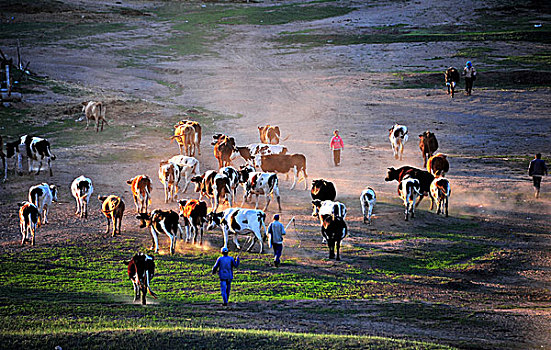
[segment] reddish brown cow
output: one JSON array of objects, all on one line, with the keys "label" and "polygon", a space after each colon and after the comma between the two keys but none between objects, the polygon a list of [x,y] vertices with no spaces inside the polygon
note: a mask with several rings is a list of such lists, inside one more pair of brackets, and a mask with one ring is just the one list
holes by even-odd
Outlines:
[{"label": "reddish brown cow", "polygon": [[237,151],[236,147],[236,143],[234,138],[223,134],[217,134],[213,136],[214,140],[212,144],[214,145],[214,157],[218,160],[219,164],[219,169],[225,166],[231,166],[231,157],[234,151]]},{"label": "reddish brown cow", "polygon": [[427,162],[427,170],[432,174],[437,177],[441,176],[445,176],[445,175],[449,170],[449,163],[446,155],[439,153],[429,158]]},{"label": "reddish brown cow", "polygon": [[423,167],[426,167],[427,161],[434,153],[438,148],[438,142],[433,132],[427,131],[419,135],[420,140],[419,143],[419,147],[422,153],[424,163]]},{"label": "reddish brown cow", "polygon": [[151,179],[146,175],[139,175],[127,181],[131,188],[136,208],[136,213],[147,213],[147,209],[149,204],[151,204],[151,198],[150,194],[152,190]]}]

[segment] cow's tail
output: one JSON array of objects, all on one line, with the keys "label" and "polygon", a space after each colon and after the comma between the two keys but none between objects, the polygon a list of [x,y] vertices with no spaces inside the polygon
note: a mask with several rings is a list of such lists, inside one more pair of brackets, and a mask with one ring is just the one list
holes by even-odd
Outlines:
[{"label": "cow's tail", "polygon": [[146,271],[146,277],[147,289],[149,294],[156,299],[157,299],[157,295],[151,290],[150,285],[150,280],[149,271]]},{"label": "cow's tail", "polygon": [[263,232],[263,238],[262,236],[263,241],[266,241],[267,239],[268,234],[266,225],[265,224],[266,214],[263,212],[261,212],[257,215],[259,215],[259,222],[261,225],[261,226],[263,229],[262,234]]},{"label": "cow's tail", "polygon": [[151,205],[151,197],[150,193],[151,189],[150,186],[151,186],[150,184],[145,186],[145,190],[148,200],[148,205]]}]

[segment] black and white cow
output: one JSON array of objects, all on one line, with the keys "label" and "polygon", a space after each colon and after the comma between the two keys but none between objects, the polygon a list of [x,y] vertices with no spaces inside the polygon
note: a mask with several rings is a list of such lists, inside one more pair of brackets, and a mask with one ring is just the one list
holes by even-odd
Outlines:
[{"label": "black and white cow", "polygon": [[29,240],[30,235],[31,245],[35,246],[35,233],[37,229],[40,214],[37,207],[33,204],[26,201],[19,204],[20,208],[19,211],[20,229],[22,236],[21,246],[25,243],[26,240]]},{"label": "black and white cow", "polygon": [[57,195],[58,191],[57,186],[53,185],[48,185],[47,183],[43,183],[38,185],[32,186],[29,190],[28,198],[30,202],[34,204],[38,208],[40,215],[39,220],[39,224],[47,224],[48,222],[47,216],[49,208],[52,206],[52,202],[57,202]]},{"label": "black and white cow", "polygon": [[348,232],[347,226],[343,218],[339,217],[325,216],[323,219],[321,229],[321,233],[323,237],[326,241],[328,245],[329,251],[329,259],[335,258],[335,249],[336,251],[336,261],[342,260],[340,258],[340,246],[341,242],[346,236]]},{"label": "black and white cow", "polygon": [[328,200],[322,201],[318,199],[312,201],[313,209],[312,216],[319,217],[321,223],[325,216],[330,216],[334,218],[338,217],[345,218],[347,212],[346,207],[343,203],[336,201],[332,201]]},{"label": "black and white cow", "polygon": [[43,160],[46,159],[49,168],[50,176],[53,176],[51,165],[51,161],[57,158],[51,153],[49,141],[45,139],[28,135],[21,136],[20,142],[17,148],[17,154],[18,174],[22,176],[22,161],[25,156],[28,160],[28,164],[29,174],[34,170],[34,162],[38,161],[39,163],[36,175],[39,175],[42,165]]},{"label": "black and white cow", "polygon": [[408,140],[408,129],[405,125],[400,125],[396,123],[393,127],[389,129],[389,138],[395,159],[402,160],[403,157],[404,145]]},{"label": "black and white cow", "polygon": [[[165,234],[170,240],[170,254],[174,254],[175,250],[175,241],[179,232],[181,238],[182,237],[183,231],[179,223],[179,214],[171,210],[167,211],[156,209],[149,214],[147,213],[140,213],[136,218],[142,221],[141,222],[140,228],[150,227],[150,230],[155,251],[153,252],[158,253],[159,244],[158,243],[158,234]],[[153,247],[149,248],[153,250]]]},{"label": "black and white cow", "polygon": [[275,196],[278,203],[278,209],[281,211],[279,188],[277,174],[273,173],[253,172],[249,169],[242,169],[239,174],[240,181],[244,182],[244,192],[242,205],[244,205],[247,198],[254,194],[256,197],[255,209],[258,209],[258,199],[259,195],[264,195],[266,200],[265,206],[263,210],[266,211],[269,205],[271,198]]},{"label": "black and white cow", "polygon": [[184,220],[184,225],[186,229],[186,242],[190,241],[195,244],[198,236],[200,235],[199,244],[202,244],[203,240],[203,234],[207,221],[208,207],[206,202],[193,199],[188,200],[180,200],[179,203],[180,215]]},{"label": "black and white cow", "polygon": [[200,193],[200,197],[199,200],[202,200],[204,196],[211,200],[211,207],[213,212],[216,212],[220,202],[225,199],[229,203],[229,207],[233,206],[233,192],[230,186],[230,180],[228,177],[213,170],[209,170],[200,176],[196,176],[191,179],[191,182],[195,183],[195,191]]},{"label": "black and white cow", "polygon": [[160,181],[163,185],[164,189],[165,203],[168,203],[176,200],[177,195],[178,191],[178,184],[180,180],[180,170],[179,166],[173,163],[165,161],[161,161],[159,166],[158,175]]},{"label": "black and white cow", "polygon": [[88,208],[88,204],[91,196],[93,192],[92,180],[82,175],[75,179],[72,183],[71,188],[71,192],[76,201],[76,210],[75,215],[79,215],[81,217],[87,217]]},{"label": "black and white cow", "polygon": [[219,213],[212,213],[208,215],[209,223],[207,229],[212,230],[215,226],[220,226],[223,232],[224,238],[224,247],[227,248],[229,234],[233,234],[234,238],[234,242],[237,248],[241,249],[237,239],[237,235],[249,235],[249,240],[251,244],[247,250],[250,251],[258,239],[260,246],[260,254],[263,250],[263,241],[266,241],[267,237],[265,222],[266,215],[263,211],[259,210],[236,208],[229,208]]},{"label": "black and white cow", "polygon": [[[387,175],[385,178],[385,181],[397,181],[400,183],[405,177],[409,177],[414,178],[419,180],[420,184],[420,189],[421,195],[416,205],[417,207],[425,195],[430,193],[430,185],[434,179],[434,175],[425,170],[408,166],[404,166],[397,169],[392,167],[388,168]],[[432,202],[432,197],[428,196],[431,198]]]},{"label": "black and white cow", "polygon": [[142,253],[138,253],[132,258],[128,264],[128,275],[133,284],[135,296],[134,297],[134,302],[141,298],[142,305],[146,305],[146,296],[147,292],[157,300],[157,295],[150,289],[150,283],[155,273],[155,267],[154,258]]},{"label": "black and white cow", "polygon": [[231,166],[227,166],[219,169],[219,173],[225,175],[229,180],[230,184],[230,188],[232,189],[234,199],[236,196],[236,191],[238,186],[240,182],[240,176],[238,170]]},{"label": "black and white cow", "polygon": [[410,212],[413,219],[415,215],[415,205],[417,198],[421,195],[420,182],[419,180],[411,177],[405,177],[400,183],[398,187],[398,193],[401,199],[403,200],[405,208],[405,221],[408,221]]},{"label": "black and white cow", "polygon": [[[437,214],[444,213],[445,208],[445,216],[448,217],[448,203],[451,192],[450,182],[446,178],[440,177],[434,180],[430,186],[431,196],[437,204]],[[433,202],[431,202],[431,211],[433,208]]]},{"label": "black and white cow", "polygon": [[370,187],[366,187],[362,192],[360,196],[360,201],[362,210],[363,218],[364,223],[371,225],[372,220],[371,219],[373,209],[376,202],[376,195],[374,190]]}]

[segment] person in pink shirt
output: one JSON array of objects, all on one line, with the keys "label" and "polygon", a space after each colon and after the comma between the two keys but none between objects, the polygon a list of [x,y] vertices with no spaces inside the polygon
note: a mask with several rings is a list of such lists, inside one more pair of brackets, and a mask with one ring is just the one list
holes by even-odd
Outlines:
[{"label": "person in pink shirt", "polygon": [[332,138],[330,142],[330,146],[333,152],[333,157],[335,166],[339,166],[340,162],[340,158],[341,152],[344,148],[344,144],[342,139],[339,135],[339,130],[335,130],[334,132],[334,136]]}]

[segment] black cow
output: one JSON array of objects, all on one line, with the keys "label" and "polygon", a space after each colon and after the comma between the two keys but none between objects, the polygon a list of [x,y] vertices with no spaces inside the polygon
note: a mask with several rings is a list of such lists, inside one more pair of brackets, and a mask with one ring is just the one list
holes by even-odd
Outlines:
[{"label": "black cow", "polygon": [[327,200],[335,201],[336,196],[336,190],[335,186],[332,182],[321,179],[317,179],[312,181],[311,197],[314,200],[318,199],[322,201]]},{"label": "black cow", "polygon": [[400,184],[404,178],[404,177],[408,176],[415,179],[418,179],[420,183],[420,190],[421,194],[419,200],[416,204],[416,207],[420,203],[424,196],[428,194],[432,201],[432,197],[430,197],[430,186],[435,177],[427,171],[409,166],[404,166],[397,169],[392,167],[388,168],[387,177],[386,175],[385,181],[398,181]]},{"label": "black cow", "polygon": [[336,250],[336,260],[340,262],[340,248],[341,240],[345,238],[348,232],[347,226],[343,218],[337,216],[333,217],[329,215],[324,216],[321,228],[321,233],[327,242],[329,250],[329,259],[335,259],[335,248]]},{"label": "black cow", "polygon": [[426,167],[427,161],[434,153],[438,148],[438,142],[435,135],[431,132],[427,130],[423,133],[419,135],[420,140],[419,143],[419,147],[422,153],[424,163],[423,167]]},{"label": "black cow", "polygon": [[155,267],[154,258],[139,252],[132,258],[128,264],[128,275],[133,284],[135,294],[134,301],[135,302],[139,299],[141,293],[141,303],[146,306],[146,296],[147,292],[156,299],[157,295],[150,289],[150,283],[155,273]]}]

